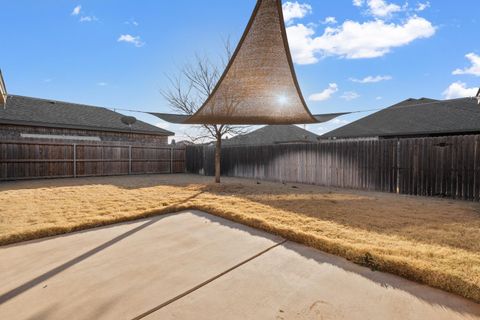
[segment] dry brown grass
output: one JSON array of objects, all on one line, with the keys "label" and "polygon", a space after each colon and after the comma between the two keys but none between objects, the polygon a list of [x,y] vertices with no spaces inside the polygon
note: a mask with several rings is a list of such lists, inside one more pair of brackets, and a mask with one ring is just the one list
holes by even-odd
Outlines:
[{"label": "dry brown grass", "polygon": [[0,244],[5,244],[163,213],[195,208],[280,235],[284,237],[340,256],[375,269],[392,273],[458,294],[480,303],[480,205],[466,202],[330,189],[315,186],[278,184],[239,179],[225,179],[222,185],[210,184],[211,178],[189,175],[157,175],[153,176],[140,176],[16,182],[0,185]]}]

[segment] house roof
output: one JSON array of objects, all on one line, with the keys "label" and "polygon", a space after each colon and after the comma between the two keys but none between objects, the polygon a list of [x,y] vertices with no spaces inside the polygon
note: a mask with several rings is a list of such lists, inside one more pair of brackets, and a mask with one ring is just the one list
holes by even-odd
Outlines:
[{"label": "house roof", "polygon": [[431,135],[475,132],[480,132],[480,107],[477,103],[477,99],[466,98],[447,100],[436,100],[425,98],[419,99],[408,99],[392,106],[322,135],[322,138],[384,137],[393,136],[426,135]]},{"label": "house roof", "polygon": [[0,108],[0,124],[9,124],[73,129],[135,133],[139,133],[157,135],[174,135],[174,133],[138,120],[130,127],[122,122],[123,115],[105,108],[59,101],[41,99],[14,95],[8,95],[6,104],[6,108]]},{"label": "house roof", "polygon": [[318,135],[294,125],[268,125],[244,135],[239,135],[229,139],[223,140],[223,144],[227,146],[246,145],[258,145],[292,143],[309,143],[318,141]]}]

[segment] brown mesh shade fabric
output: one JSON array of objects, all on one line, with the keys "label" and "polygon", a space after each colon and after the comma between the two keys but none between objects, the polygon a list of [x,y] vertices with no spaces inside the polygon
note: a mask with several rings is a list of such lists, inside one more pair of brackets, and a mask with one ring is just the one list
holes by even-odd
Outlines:
[{"label": "brown mesh shade fabric", "polygon": [[246,125],[269,124],[303,124],[323,122],[330,120],[337,116],[345,114],[330,114],[313,116],[308,109],[303,97],[296,77],[290,52],[283,17],[281,0],[258,0],[256,6],[245,31],[229,63],[210,96],[198,111],[190,116],[185,116],[155,113],[158,117],[170,122],[189,124],[225,124]]},{"label": "brown mesh shade fabric", "polygon": [[246,29],[230,62],[211,95],[202,107],[185,122],[192,124],[277,124],[310,123],[317,122],[309,111],[304,101],[297,82],[288,45],[280,0],[259,0]]},{"label": "brown mesh shade fabric", "polygon": [[345,115],[353,113],[351,112],[343,112],[341,113],[335,113],[323,114],[313,115],[313,116],[316,120],[317,123],[320,123],[327,122],[336,118]]},{"label": "brown mesh shade fabric", "polygon": [[163,120],[172,123],[183,124],[187,123],[185,122],[192,116],[187,115],[173,114],[164,113],[160,113],[148,112],[148,113],[157,117]]},{"label": "brown mesh shade fabric", "polygon": [[[182,124],[186,124],[188,120],[192,116],[186,115],[172,114],[162,113],[148,112],[148,113],[157,117],[163,120],[171,123]],[[345,115],[353,113],[351,112],[341,112],[343,113],[339,113],[317,114],[312,116],[315,118],[315,123],[320,123],[327,122],[336,118]]]}]

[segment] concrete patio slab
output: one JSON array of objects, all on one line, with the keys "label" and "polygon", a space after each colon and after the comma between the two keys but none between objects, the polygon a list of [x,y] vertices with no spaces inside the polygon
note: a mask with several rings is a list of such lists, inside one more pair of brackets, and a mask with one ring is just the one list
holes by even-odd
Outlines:
[{"label": "concrete patio slab", "polygon": [[351,263],[341,258],[291,242],[288,242],[269,251],[251,262],[240,267],[216,281],[146,317],[147,320],[168,319],[312,319],[380,319],[398,320],[415,319],[421,320],[430,319],[440,320],[469,319],[480,319],[480,305],[442,291],[425,286],[388,274],[371,270]]},{"label": "concrete patio slab", "polygon": [[53,238],[0,248],[0,319],[130,319],[214,276],[280,241],[280,238],[199,212],[184,212],[108,227],[91,230]]},{"label": "concrete patio slab", "polygon": [[301,245],[289,242],[275,236],[197,211],[188,211],[134,222],[99,228],[0,248],[0,319],[132,319],[140,317],[146,319],[480,319],[480,306],[462,298],[381,272],[374,272],[341,259]]}]

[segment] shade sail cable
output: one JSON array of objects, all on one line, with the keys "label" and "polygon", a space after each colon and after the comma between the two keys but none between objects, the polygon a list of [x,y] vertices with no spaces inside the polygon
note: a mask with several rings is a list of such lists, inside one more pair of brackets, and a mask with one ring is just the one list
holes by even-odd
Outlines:
[{"label": "shade sail cable", "polygon": [[[178,124],[185,124],[187,119],[191,117],[190,115],[184,115],[176,114],[162,113],[147,111],[142,111],[129,109],[115,108],[110,109],[116,111],[121,111],[139,113],[147,114],[151,115],[168,122]],[[334,113],[316,114],[312,115],[316,119],[316,123],[320,123],[327,122],[341,116],[350,114],[366,112],[381,110],[382,109],[371,109],[367,110],[353,111]]]},{"label": "shade sail cable", "polygon": [[[168,118],[167,122],[177,123],[181,124],[186,119],[190,117],[190,115],[186,115],[165,113],[161,113],[150,111],[143,111],[130,109],[116,108],[110,108],[111,110],[116,111],[120,111],[140,113],[149,114],[157,117],[163,120]],[[350,114],[372,112],[384,110],[386,107],[382,108],[366,109],[351,111],[347,111],[335,113],[329,113],[312,115],[316,118],[321,117],[327,117],[333,115],[337,115],[336,117],[329,119],[331,120],[337,117]],[[438,101],[424,102],[405,105],[406,106],[396,106],[395,109],[407,108],[425,105],[445,104],[445,100],[440,100]],[[461,100],[468,99],[476,100],[480,95],[480,88],[477,97],[470,97],[451,99],[447,101],[454,103]]]}]

